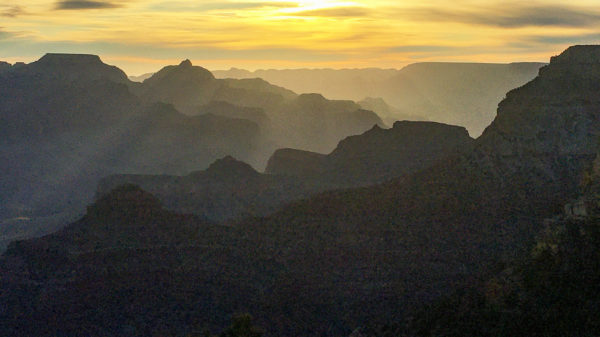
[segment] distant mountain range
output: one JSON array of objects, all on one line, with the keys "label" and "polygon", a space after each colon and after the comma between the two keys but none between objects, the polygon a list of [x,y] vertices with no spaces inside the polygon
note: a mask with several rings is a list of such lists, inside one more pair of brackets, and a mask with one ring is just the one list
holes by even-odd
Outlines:
[{"label": "distant mountain range", "polygon": [[[140,84],[132,83],[133,92],[147,101],[163,102],[173,104],[176,109],[188,115],[196,115],[208,112],[219,112],[223,110],[209,110],[217,104],[228,103],[229,116],[236,110],[252,108],[262,110],[267,118],[262,118],[263,123],[259,124],[263,135],[264,141],[261,147],[262,155],[251,163],[258,167],[263,166],[266,159],[278,147],[296,147],[308,150],[326,152],[331,151],[338,141],[346,136],[363,132],[375,124],[383,125],[382,121],[375,113],[362,109],[360,105],[350,101],[330,101],[317,94],[298,95],[287,89],[273,85],[261,79],[232,79],[218,80],[206,69],[192,65],[188,59],[177,66],[167,66]],[[232,114],[243,118],[248,117],[242,112]],[[232,109],[234,105],[240,109]]]},{"label": "distant mountain range", "polygon": [[485,64],[480,63],[415,63],[400,70],[390,69],[309,69],[259,70],[252,72],[234,68],[226,71],[214,71],[216,78],[261,78],[273,84],[283,86],[299,93],[307,93],[318,92],[331,99],[349,99],[357,101],[370,97],[382,99],[394,109],[390,112],[385,113],[385,108],[381,110],[370,104],[371,109],[390,122],[406,119],[429,120],[466,127],[473,138],[479,136],[494,118],[498,103],[503,99],[506,92],[524,84],[535,77],[542,63]]},{"label": "distant mountain range", "polygon": [[[159,200],[135,185],[123,185],[100,197],[80,220],[47,237],[12,243],[0,261],[0,320],[6,333],[16,336],[95,335],[182,335],[197,333],[203,328],[222,329],[233,312],[251,312],[271,336],[349,335],[359,327],[405,321],[403,315],[457,289],[483,279],[504,262],[528,251],[544,219],[563,212],[563,205],[580,196],[599,152],[600,122],[600,46],[575,46],[552,58],[533,81],[509,92],[499,106],[496,118],[478,139],[471,140],[462,128],[430,123],[399,123],[390,130],[373,129],[360,136],[346,139],[329,155],[281,152],[268,169],[300,177],[312,174],[328,177],[326,166],[335,163],[335,152],[350,160],[379,162],[377,150],[388,137],[406,142],[419,134],[418,130],[439,130],[435,139],[420,138],[434,154],[445,140],[447,157],[436,160],[419,153],[412,157],[411,146],[393,145],[394,158],[407,158],[403,165],[392,162],[399,171],[412,167],[411,157],[425,166],[386,182],[388,168],[379,171],[373,164],[372,175],[384,181],[376,185],[325,192],[287,205],[267,217],[250,217],[227,225],[215,224],[200,216],[175,214],[162,208]],[[198,176],[221,175],[240,178],[239,190],[258,173],[229,157]],[[324,99],[308,95],[296,98],[313,107]],[[157,186],[189,177],[164,179],[157,177]],[[591,317],[598,316],[593,302],[585,302]],[[362,168],[343,174],[370,174]],[[596,300],[596,293],[580,298]],[[581,335],[592,335],[596,332],[587,330]],[[463,305],[450,311],[460,313]],[[191,190],[183,189],[181,199]]]}]

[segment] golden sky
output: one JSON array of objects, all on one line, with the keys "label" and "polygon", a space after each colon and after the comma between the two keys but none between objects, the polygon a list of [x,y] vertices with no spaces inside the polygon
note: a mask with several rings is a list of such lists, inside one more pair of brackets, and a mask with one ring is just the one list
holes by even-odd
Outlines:
[{"label": "golden sky", "polygon": [[0,5],[0,59],[11,62],[35,60],[47,52],[91,53],[100,55],[105,62],[119,66],[131,75],[154,71],[165,65],[177,63],[186,58],[209,69],[247,68],[351,68],[374,67],[399,68],[410,63],[426,61],[510,62],[515,61],[545,61],[570,45],[600,43],[600,0],[557,1],[553,0],[526,1],[464,0],[425,0],[293,1],[217,0],[213,1],[119,0],[19,0],[17,5]]}]

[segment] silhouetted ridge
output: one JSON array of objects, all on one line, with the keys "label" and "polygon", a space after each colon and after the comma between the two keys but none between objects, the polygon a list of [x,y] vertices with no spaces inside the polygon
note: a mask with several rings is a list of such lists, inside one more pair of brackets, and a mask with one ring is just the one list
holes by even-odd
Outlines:
[{"label": "silhouetted ridge", "polygon": [[296,176],[307,178],[319,178],[329,183],[339,184],[343,186],[360,186],[379,182],[423,169],[448,156],[471,149],[473,141],[464,127],[454,126],[432,122],[422,122],[403,121],[395,123],[392,129],[384,129],[376,124],[369,130],[360,135],[350,136],[339,142],[338,146],[328,155],[290,149],[277,150],[269,160],[266,173]]},{"label": "silhouetted ridge", "polygon": [[102,64],[99,56],[90,54],[74,54],[52,53],[47,53],[42,57],[38,60],[39,64],[50,66],[60,66],[65,67],[86,65],[86,66]]},{"label": "silhouetted ridge", "polygon": [[183,61],[179,64],[179,67],[183,67],[188,68],[193,66],[190,60],[188,59],[187,59]]},{"label": "silhouetted ridge", "polygon": [[[596,111],[600,102],[600,46],[575,46],[552,58],[550,64],[542,68],[538,77],[525,85],[509,92],[499,106],[496,118],[478,140],[479,144],[492,152],[508,157],[516,158],[545,156],[548,161],[552,157],[569,155],[580,158],[567,165],[572,166],[580,159],[593,157],[600,137],[600,117]],[[548,162],[543,163],[538,160],[530,163],[546,171],[552,164]],[[514,171],[514,166],[507,168]]]},{"label": "silhouetted ridge", "polygon": [[316,93],[305,93],[307,94],[302,94],[298,96],[297,100],[301,103],[310,104],[322,104],[326,102],[327,100],[322,94]]},{"label": "silhouetted ridge", "polygon": [[226,176],[237,177],[241,179],[245,177],[257,176],[258,172],[255,170],[248,164],[244,162],[237,160],[231,156],[226,156],[226,157],[219,159],[210,165],[205,172],[212,175]]},{"label": "silhouetted ridge", "polygon": [[576,45],[568,48],[559,55],[551,58],[550,64],[560,64],[558,63],[567,64],[585,64],[587,63],[596,64],[600,63],[600,46],[596,45]]},{"label": "silhouetted ridge", "polygon": [[167,81],[170,83],[177,84],[180,89],[185,89],[185,86],[189,84],[206,82],[215,79],[211,72],[204,68],[199,66],[193,66],[190,60],[186,59],[176,66],[166,66],[149,78],[144,81],[144,85],[149,85],[163,81]]},{"label": "silhouetted ridge", "polygon": [[384,152],[393,147],[398,147],[416,145],[420,143],[423,145],[429,145],[433,142],[444,143],[455,143],[458,141],[468,141],[472,140],[469,136],[468,131],[463,127],[434,122],[416,121],[396,121],[391,129],[384,129],[377,125],[372,128],[361,135],[348,137],[341,141],[331,155],[335,156],[342,152],[365,152],[368,147],[371,151],[378,150]]},{"label": "silhouetted ridge", "polygon": [[[354,102],[349,100],[329,100],[320,94],[312,93],[310,94],[302,94],[297,97],[296,103],[303,107],[319,111],[327,110],[333,113],[344,111],[360,111],[363,115],[371,114],[380,121],[379,117],[370,111],[362,110],[360,106]],[[362,117],[366,119],[368,117]]]},{"label": "silhouetted ridge", "polygon": [[119,83],[128,83],[129,81],[126,74],[121,70],[114,66],[110,66],[102,62],[99,56],[87,54],[66,54],[48,53],[37,61],[30,64],[29,71],[41,73],[63,80],[71,81],[74,80],[92,80],[103,79]]},{"label": "silhouetted ridge", "polygon": [[171,65],[165,67],[145,80],[135,90],[142,99],[147,102],[161,102],[173,104],[180,112],[190,115],[195,115],[199,106],[204,105],[211,101],[215,92],[220,86],[210,71],[204,68],[197,66],[193,66],[189,60],[184,60],[178,65]]},{"label": "silhouetted ridge", "polygon": [[11,64],[3,61],[0,61],[0,72],[6,71],[7,70],[11,68],[12,66]]},{"label": "silhouetted ridge", "polygon": [[415,134],[422,133],[441,133],[449,137],[454,138],[460,138],[469,137],[469,133],[465,127],[435,122],[423,121],[396,121],[393,125],[391,130],[396,133],[410,132]]}]

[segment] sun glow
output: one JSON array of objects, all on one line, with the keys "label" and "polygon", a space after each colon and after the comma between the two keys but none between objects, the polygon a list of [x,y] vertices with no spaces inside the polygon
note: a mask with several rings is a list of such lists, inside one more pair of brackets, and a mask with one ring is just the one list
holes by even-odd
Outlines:
[{"label": "sun glow", "polygon": [[300,8],[305,9],[317,9],[334,7],[347,6],[354,6],[359,5],[355,2],[341,1],[331,0],[327,0],[329,1],[299,1],[297,2]]},{"label": "sun glow", "polygon": [[[148,60],[146,71],[156,70],[151,60],[196,59],[219,65],[235,60],[230,66],[247,67],[251,64],[282,67],[311,66],[401,67],[407,64],[422,61],[463,61],[486,62],[543,61],[549,54],[573,44],[597,43],[600,33],[600,10],[596,7],[597,0],[573,0],[566,4],[558,0],[540,0],[530,4],[513,3],[509,6],[499,0],[460,0],[450,3],[445,0],[297,0],[215,0],[199,1],[177,0],[63,0],[59,1],[23,0],[16,5],[0,5],[0,60],[32,60],[47,52],[81,52],[101,54],[119,60]],[[127,64],[119,63],[125,69]]]}]

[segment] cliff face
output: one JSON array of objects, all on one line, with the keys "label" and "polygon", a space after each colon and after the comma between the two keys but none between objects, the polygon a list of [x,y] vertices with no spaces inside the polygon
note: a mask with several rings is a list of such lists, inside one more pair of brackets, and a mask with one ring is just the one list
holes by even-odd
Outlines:
[{"label": "cliff face", "polygon": [[497,116],[478,141],[484,147],[503,156],[515,156],[528,153],[536,154],[585,155],[593,154],[597,144],[597,136],[600,118],[596,112],[600,103],[600,84],[597,80],[600,74],[599,46],[576,46],[568,49],[560,55],[552,58],[550,64],[541,69],[538,77],[520,88],[511,91],[499,106]]},{"label": "cliff face", "polygon": [[[506,99],[499,105],[497,117],[477,141],[477,148],[482,160],[480,164],[491,169],[491,173],[507,181],[510,176],[523,175],[522,179],[528,179],[533,194],[544,191],[544,198],[560,198],[561,194],[573,196],[582,180],[584,170],[594,158],[599,144],[600,130],[600,84],[598,80],[600,73],[600,46],[573,46],[560,55],[552,58],[549,65],[541,69],[538,77],[525,85],[508,93]],[[545,189],[552,185],[555,189]]]}]

